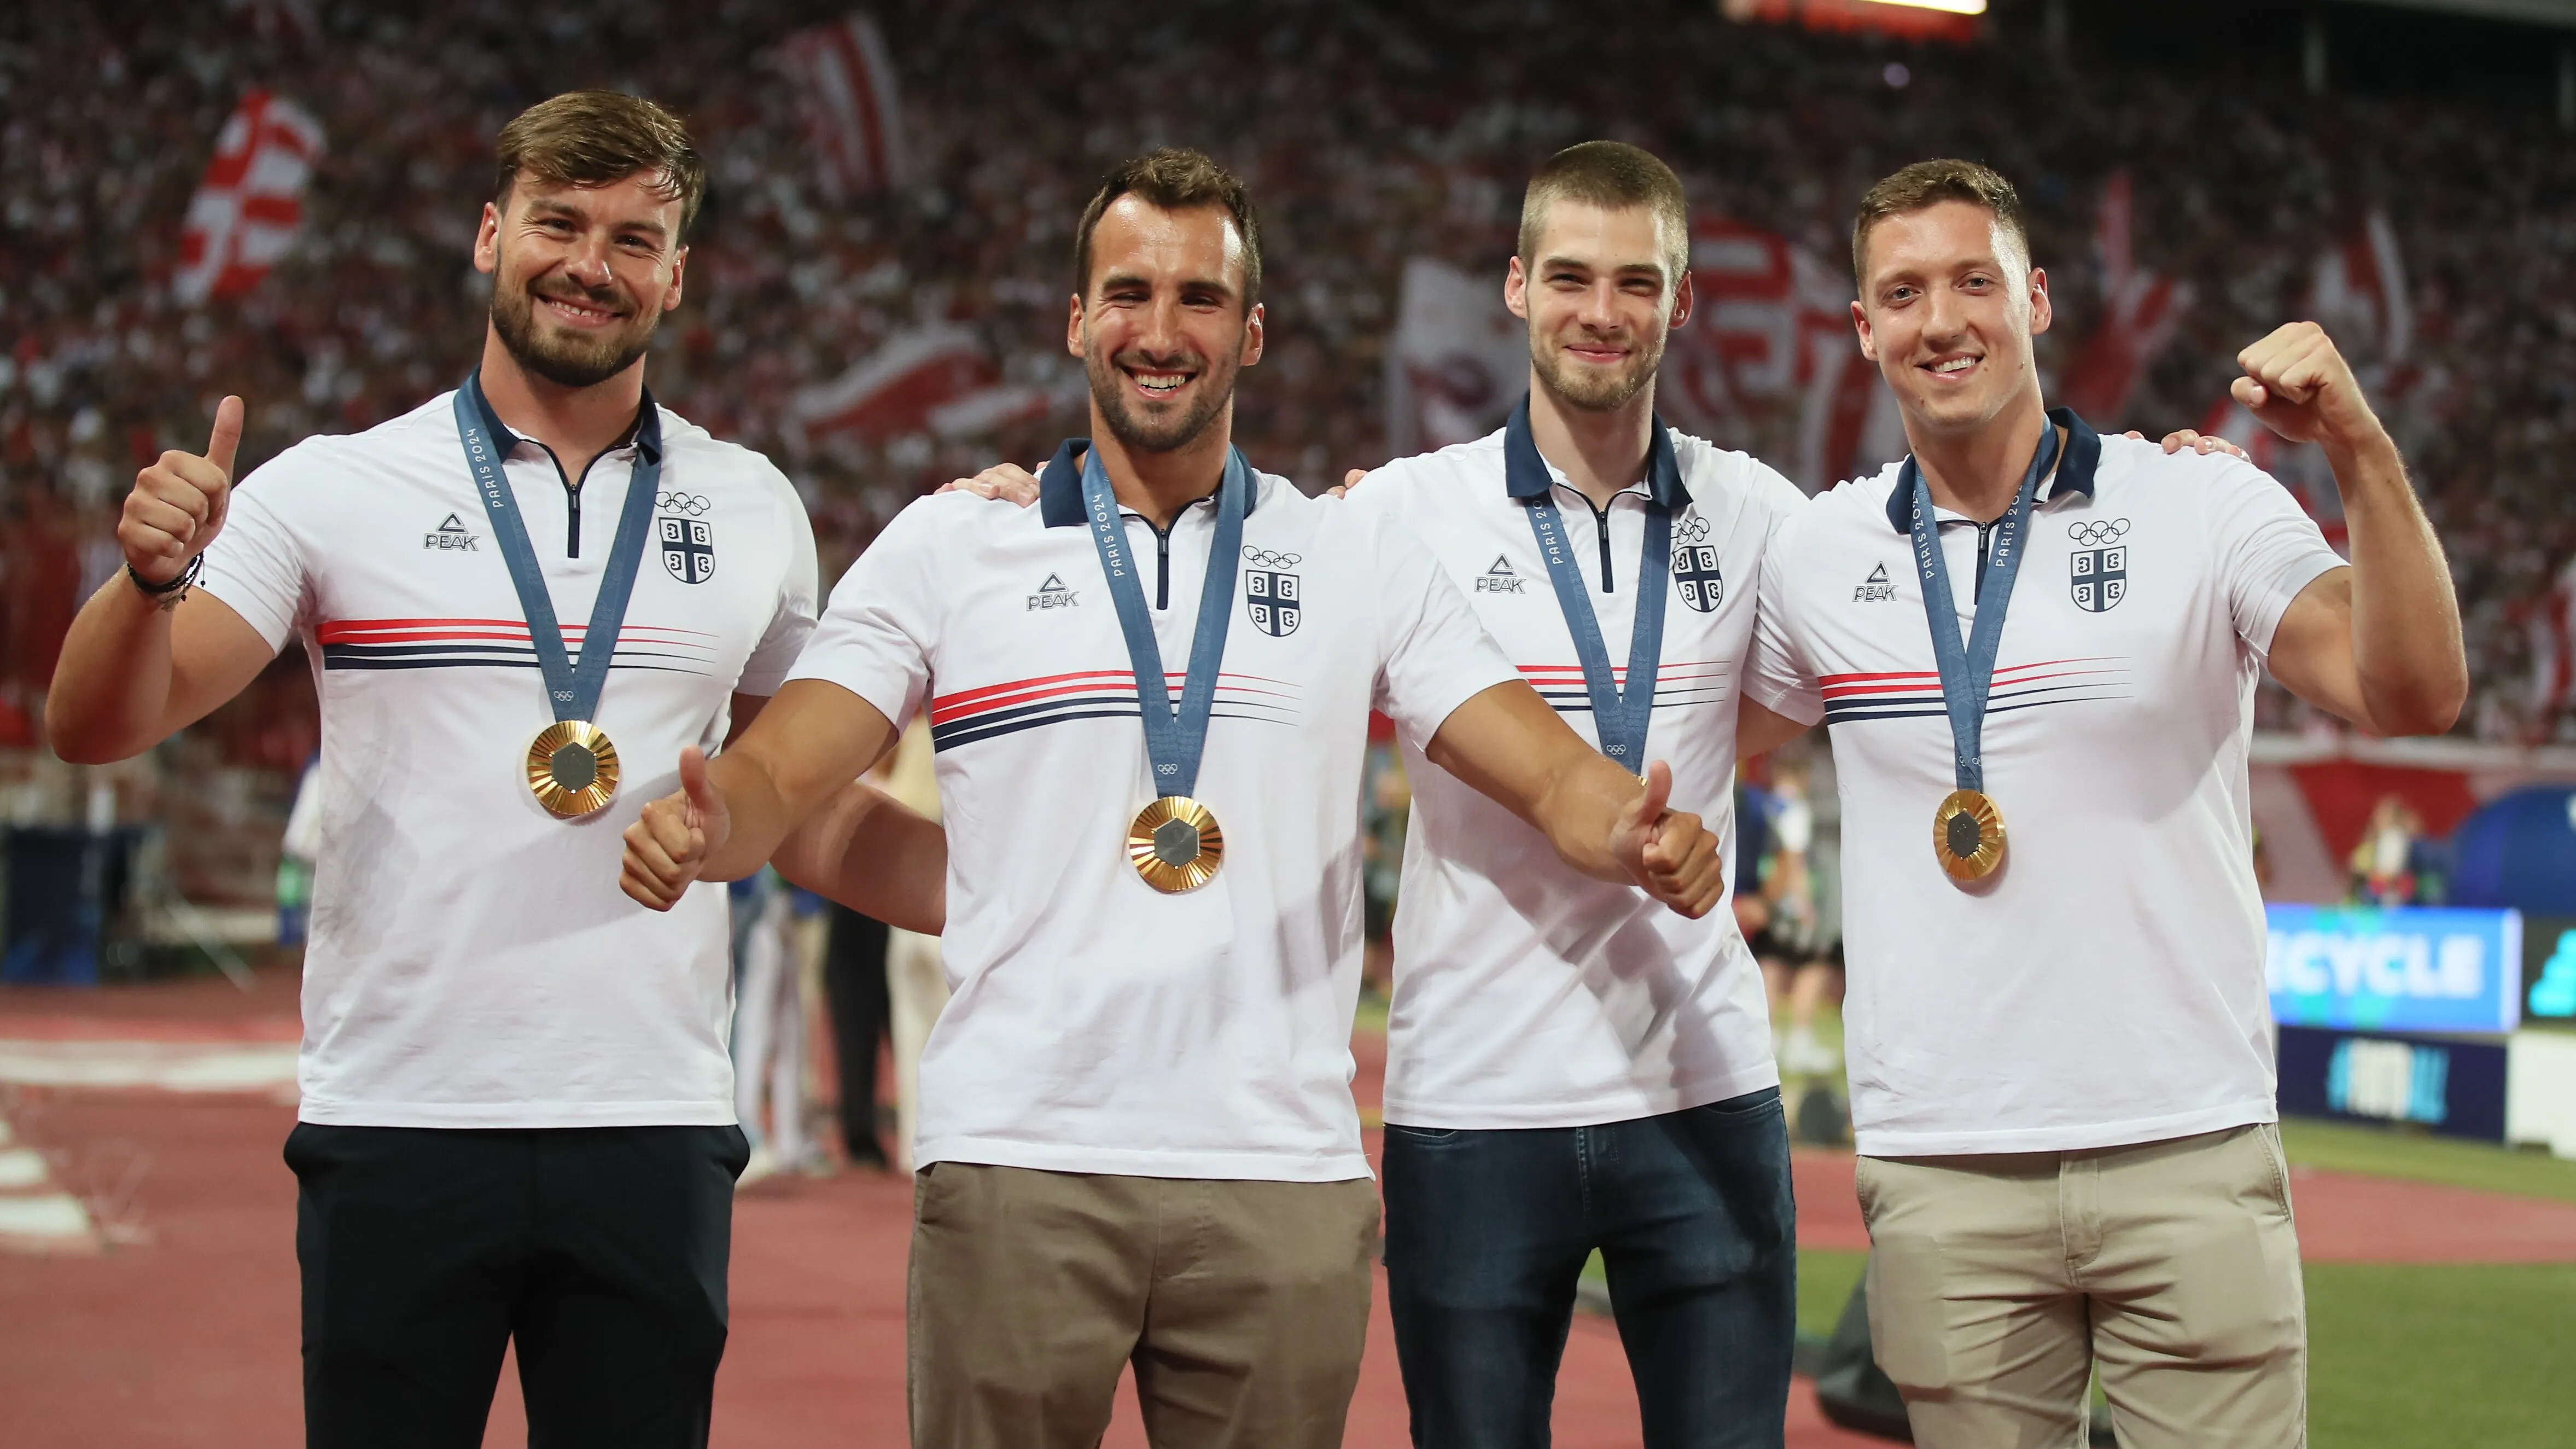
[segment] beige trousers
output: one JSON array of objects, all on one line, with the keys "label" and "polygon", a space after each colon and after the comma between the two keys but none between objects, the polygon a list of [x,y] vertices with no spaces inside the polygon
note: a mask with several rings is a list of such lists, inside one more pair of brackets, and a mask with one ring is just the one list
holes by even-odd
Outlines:
[{"label": "beige trousers", "polygon": [[1860,1158],[1857,1189],[1873,1242],[1867,1295],[1876,1360],[1903,1393],[1918,1444],[1930,1449],[2069,1449],[2086,1432],[2089,1376],[2097,1364],[2122,1449],[2278,1449],[2306,1444],[2304,1301],[2284,1160],[2276,1126],[2260,1125],[2135,1146],[2087,1151],[1898,1159]]},{"label": "beige trousers", "polygon": [[1132,1362],[1148,1440],[1159,1449],[1331,1449],[1340,1443],[1365,1344],[1379,1212],[1376,1184],[1366,1179],[1322,1184],[1149,1178],[1063,1173],[942,1161],[918,1172],[908,1308],[910,1422],[915,1449],[1095,1449],[1106,1429],[1122,1367]]}]

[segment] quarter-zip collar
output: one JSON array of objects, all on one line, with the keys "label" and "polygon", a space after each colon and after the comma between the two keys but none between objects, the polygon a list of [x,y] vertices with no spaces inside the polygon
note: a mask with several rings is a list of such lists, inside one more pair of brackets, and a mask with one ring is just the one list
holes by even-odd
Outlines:
[{"label": "quarter-zip collar", "polygon": [[[1610,541],[1610,515],[1608,507],[1596,505],[1586,493],[1559,479],[1536,447],[1529,426],[1530,399],[1526,394],[1510,415],[1505,428],[1506,495],[1524,502],[1549,496],[1557,488],[1580,501],[1595,518],[1601,593],[1615,593],[1615,573]],[[1636,494],[1677,512],[1693,501],[1682,479],[1668,429],[1657,415],[1652,418],[1646,479],[1620,490],[1620,494]]]},{"label": "quarter-zip collar", "polygon": [[581,522],[581,490],[589,473],[600,460],[633,447],[646,461],[659,463],[663,455],[656,403],[648,387],[643,390],[637,414],[617,440],[591,459],[579,480],[568,478],[554,449],[539,440],[516,434],[501,421],[480,385],[479,375],[470,381],[471,396],[489,435],[496,440],[506,439],[504,459],[521,444],[533,445],[544,451],[553,464],[567,496],[568,522],[565,558],[580,558]]},{"label": "quarter-zip collar", "polygon": [[[1087,520],[1082,495],[1081,475],[1084,455],[1089,445],[1088,439],[1066,439],[1041,471],[1039,508],[1043,527],[1085,527]],[[1222,466],[1208,493],[1191,504],[1213,503],[1224,478]],[[1260,490],[1257,477],[1246,504],[1246,517],[1257,507]]]},{"label": "quarter-zip collar", "polygon": [[[2101,438],[2069,407],[2047,409],[2046,416],[2053,424],[2067,428],[2066,444],[2047,492],[2037,501],[2045,503],[2073,493],[2092,498],[2101,454]],[[1886,512],[1894,531],[1911,536],[1912,495],[1906,488],[1891,489]]]}]

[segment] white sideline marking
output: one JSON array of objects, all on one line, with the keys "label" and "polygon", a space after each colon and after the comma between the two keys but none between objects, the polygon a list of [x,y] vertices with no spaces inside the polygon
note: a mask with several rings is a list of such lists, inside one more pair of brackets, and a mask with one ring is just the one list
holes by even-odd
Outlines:
[{"label": "white sideline marking", "polygon": [[95,1233],[88,1213],[76,1199],[67,1194],[55,1193],[25,1196],[0,1196],[0,1238],[65,1240],[70,1239],[91,1240]]},{"label": "white sideline marking", "polygon": [[214,1044],[133,1042],[0,1040],[0,1084],[54,1087],[142,1087],[183,1092],[253,1091],[295,1085],[297,1048],[294,1044]]},{"label": "white sideline marking", "polygon": [[45,1185],[48,1169],[42,1155],[32,1149],[15,1148],[0,1150],[0,1190],[21,1190]]}]

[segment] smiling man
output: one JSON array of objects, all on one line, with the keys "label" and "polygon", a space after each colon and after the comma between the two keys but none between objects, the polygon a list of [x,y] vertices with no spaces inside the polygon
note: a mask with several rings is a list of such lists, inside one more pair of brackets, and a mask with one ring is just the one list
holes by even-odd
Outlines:
[{"label": "smiling man", "polygon": [[313,1446],[479,1446],[505,1346],[515,1341],[533,1443],[581,1446],[703,1446],[723,1343],[732,1183],[746,1156],[732,1108],[724,899],[713,893],[666,920],[613,888],[621,829],[672,776],[683,747],[712,748],[777,689],[814,620],[817,565],[802,505],[776,468],[659,408],[644,387],[644,357],[659,318],[677,306],[704,172],[679,120],[646,100],[588,91],[546,100],[505,127],[473,257],[494,284],[480,364],[459,389],[363,434],[308,439],[231,487],[242,404],[224,400],[206,454],[169,453],[139,476],[118,529],[128,568],[87,603],[67,640],[47,708],[52,745],[67,759],[102,762],[143,751],[235,695],[294,637],[314,664],[322,718],[323,843],[304,970],[300,1117],[285,1150],[298,1181],[308,1441]]},{"label": "smiling man", "polygon": [[[1787,1140],[1760,973],[1728,909],[1686,920],[1576,873],[1438,762],[1408,752],[1414,803],[1396,922],[1384,1157],[1390,1302],[1416,1443],[1436,1449],[1498,1449],[1543,1441],[1579,1277],[1591,1252],[1600,1252],[1649,1447],[1779,1445],[1794,1341],[1794,1226]],[[1665,427],[1653,407],[1667,337],[1692,311],[1686,198],[1671,168],[1634,145],[1594,140],[1557,153],[1529,181],[1503,301],[1528,327],[1530,391],[1502,429],[1482,439],[1382,466],[1350,491],[1350,508],[1395,519],[1425,542],[1527,679],[1609,758],[1633,769],[1649,750],[1672,766],[1676,799],[1714,820],[1730,859],[1740,679],[1769,538],[1806,500],[1770,467]]]},{"label": "smiling man", "polygon": [[2279,1446],[2305,1443],[2303,1292],[2276,1115],[2262,907],[2252,868],[2246,749],[2259,673],[2376,735],[2439,733],[2456,717],[2467,679],[2448,568],[2392,442],[2324,333],[2294,322],[2244,350],[2234,395],[2283,437],[2319,443],[2334,470],[2351,539],[2347,565],[2283,488],[2241,460],[2098,435],[2068,409],[2045,410],[2032,345],[2052,317],[2013,187],[1986,166],[1944,159],[1908,166],[1869,190],[1853,226],[1856,333],[1902,408],[1911,456],[1821,497],[1781,529],[1766,570],[1748,694],[1782,716],[1829,722],[1842,795],[1848,977],[1845,1017],[1861,1204],[1874,1241],[1868,1297],[1876,1359],[1904,1394],[1916,1442],[1936,1448],[2078,1442],[2096,1367],[2123,1446]]},{"label": "smiling man", "polygon": [[1230,442],[1235,382],[1263,350],[1259,227],[1243,184],[1196,152],[1164,149],[1120,166],[1079,220],[1066,345],[1089,375],[1091,436],[1067,442],[1043,472],[1035,508],[947,492],[908,507],[841,581],[793,679],[750,733],[629,830],[628,889],[654,904],[678,900],[693,879],[747,874],[828,794],[879,757],[914,714],[929,714],[948,839],[944,960],[954,992],[923,1053],[910,1317],[912,1431],[920,1446],[1095,1446],[1124,1366],[1132,1362],[1148,1436],[1157,1446],[1337,1446],[1361,1359],[1379,1214],[1349,1083],[1361,954],[1359,798],[1370,708],[1383,708],[1423,753],[1541,833],[1565,866],[1645,910],[1704,916],[1721,898],[1715,839],[1693,815],[1663,809],[1671,772],[1655,764],[1644,781],[1585,746],[1498,652],[1436,562],[1398,526],[1254,472]]}]

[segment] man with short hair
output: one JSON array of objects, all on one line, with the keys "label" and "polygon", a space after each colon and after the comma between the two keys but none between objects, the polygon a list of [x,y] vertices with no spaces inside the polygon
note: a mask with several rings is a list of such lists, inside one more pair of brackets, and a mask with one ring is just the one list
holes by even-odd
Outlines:
[{"label": "man with short hair", "polygon": [[2045,410],[2031,345],[2051,314],[2013,187],[1986,166],[1944,159],[1905,167],[1870,189],[1854,223],[1855,329],[1903,409],[1910,458],[1823,495],[1780,530],[1766,571],[1748,695],[1790,719],[1830,723],[1843,806],[1847,1033],[1861,1203],[1874,1240],[1868,1295],[1876,1360],[1903,1392],[1917,1442],[1936,1448],[2077,1441],[2096,1367],[2124,1446],[2302,1444],[2305,1434],[2303,1293],[2276,1116],[2262,908],[2253,873],[2246,753],[2258,673],[2378,735],[2441,732],[2466,694],[2460,627],[2445,560],[2390,439],[2322,330],[2294,322],[2244,350],[2234,396],[2283,436],[2320,444],[2335,473],[2352,545],[2347,566],[2283,489],[2243,461],[2099,436],[2068,409]]},{"label": "man with short hair", "polygon": [[792,681],[736,747],[705,768],[683,756],[684,793],[653,804],[629,834],[628,888],[652,904],[755,867],[820,795],[874,761],[912,714],[929,713],[948,839],[944,959],[955,990],[925,1049],[910,1317],[912,1431],[923,1446],[1093,1446],[1105,1430],[1122,1365],[1133,1363],[1148,1434],[1157,1445],[1338,1446],[1362,1351],[1379,1212],[1348,1084],[1361,952],[1359,793],[1370,707],[1383,708],[1421,751],[1541,831],[1568,867],[1696,918],[1722,897],[1715,840],[1694,815],[1665,811],[1671,772],[1614,767],[1575,736],[1494,647],[1436,562],[1399,527],[1253,472],[1230,443],[1234,382],[1263,348],[1258,224],[1242,184],[1198,152],[1164,149],[1113,170],[1079,222],[1066,348],[1086,363],[1092,430],[1046,465],[1035,509],[941,494],[899,515],[840,583]]},{"label": "man with short hair", "polygon": [[732,1185],[746,1154],[732,1104],[725,900],[716,892],[663,920],[610,889],[621,827],[669,780],[683,747],[711,747],[757,714],[813,626],[815,549],[798,496],[775,467],[656,406],[642,378],[657,319],[678,305],[704,168],[681,122],[651,101],[584,91],[540,102],[503,129],[473,259],[495,281],[480,365],[459,389],[357,436],[308,438],[231,487],[242,402],[224,399],[205,455],[170,452],[139,475],[117,531],[128,567],[90,599],[70,632],[48,702],[49,737],[64,758],[96,762],[138,754],[238,693],[293,636],[313,662],[323,724],[321,843],[304,973],[301,1108],[285,1157],[298,1176],[307,1442],[316,1446],[479,1446],[505,1346],[515,1343],[533,1442],[611,1447],[704,1445],[725,1324]]},{"label": "man with short hair", "polygon": [[[1385,1106],[1386,1263],[1395,1336],[1417,1444],[1475,1449],[1542,1443],[1580,1272],[1598,1249],[1651,1447],[1780,1444],[1795,1333],[1794,1225],[1788,1147],[1760,972],[1728,910],[1687,921],[1571,870],[1460,779],[1408,749],[1414,800],[1396,933]],[[1557,153],[1530,180],[1503,300],[1528,325],[1530,392],[1495,434],[1378,468],[1348,494],[1352,509],[1397,520],[1430,548],[1527,679],[1610,758],[1631,766],[1649,750],[1672,765],[1675,797],[1713,821],[1730,857],[1740,681],[1768,539],[1807,500],[1768,466],[1665,427],[1653,405],[1667,334],[1691,313],[1688,212],[1679,178],[1647,151],[1596,140]]]}]

